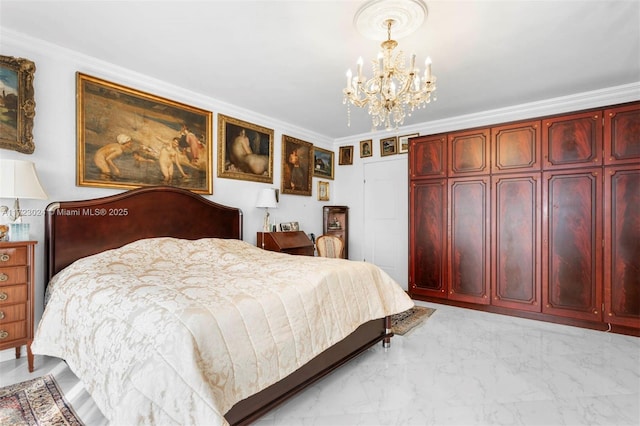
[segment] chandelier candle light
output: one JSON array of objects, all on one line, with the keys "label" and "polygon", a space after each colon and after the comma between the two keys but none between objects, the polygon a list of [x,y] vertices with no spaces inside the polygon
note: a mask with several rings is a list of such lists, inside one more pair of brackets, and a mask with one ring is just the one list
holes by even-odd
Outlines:
[{"label": "chandelier candle light", "polygon": [[388,39],[381,43],[382,51],[378,53],[377,59],[372,61],[373,76],[369,78],[363,75],[363,61],[361,57],[357,60],[357,71],[355,77],[350,68],[347,72],[347,83],[344,92],[343,104],[347,104],[348,124],[350,126],[350,103],[362,109],[368,105],[368,112],[372,117],[373,129],[383,125],[389,130],[394,129],[403,124],[406,116],[410,116],[412,112],[425,106],[437,97],[431,93],[436,90],[436,77],[432,75],[430,56],[425,59],[423,73],[416,65],[416,55],[412,54],[407,68],[404,52],[400,51],[394,56],[393,52],[399,43],[391,38],[391,30],[394,25],[401,24],[414,28],[405,29],[404,34],[414,31],[422,22],[426,13],[426,5],[420,0],[378,0],[365,4],[357,13],[354,21],[361,31],[368,31],[372,28],[362,28],[367,25],[379,26],[385,25]]}]

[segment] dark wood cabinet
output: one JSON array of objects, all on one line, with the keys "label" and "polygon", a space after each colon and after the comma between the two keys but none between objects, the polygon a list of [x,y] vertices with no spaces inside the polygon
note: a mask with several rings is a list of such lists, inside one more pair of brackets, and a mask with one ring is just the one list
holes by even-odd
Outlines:
[{"label": "dark wood cabinet", "polygon": [[619,165],[640,162],[640,104],[635,104],[605,110],[604,115],[604,161],[605,165]]},{"label": "dark wood cabinet", "polygon": [[543,133],[542,137],[544,164],[543,166],[545,170],[598,166],[602,165],[602,143],[603,115],[601,111],[593,111],[580,113],[556,117],[543,120]]},{"label": "dark wood cabinet", "polygon": [[602,172],[601,167],[583,170],[570,170],[547,172],[543,174],[544,189],[543,194],[543,202],[546,212],[543,216],[543,312],[555,315],[600,322],[602,318],[602,271],[601,192]]},{"label": "dark wood cabinet", "polygon": [[410,158],[411,163],[409,167],[410,179],[427,178],[441,178],[446,176],[447,172],[447,142],[446,135],[436,135],[424,137],[411,138],[409,142],[410,144],[409,149],[413,154]]},{"label": "dark wood cabinet", "polygon": [[472,175],[489,174],[490,170],[490,129],[480,129],[456,132],[448,135],[449,173],[449,177],[460,177]]},{"label": "dark wood cabinet", "polygon": [[491,205],[492,217],[492,240],[491,257],[492,261],[491,302],[495,306],[535,312],[541,312],[541,234],[541,173],[529,173],[527,174],[502,175],[492,176],[492,201]]},{"label": "dark wood cabinet", "polygon": [[482,304],[489,304],[489,250],[490,246],[489,231],[489,181],[488,177],[449,179],[449,234],[448,238],[449,280],[449,299]]},{"label": "dark wood cabinet", "polygon": [[266,250],[280,252],[295,255],[299,255],[314,256],[315,252],[314,244],[308,236],[303,231],[290,231],[286,232],[257,232],[257,246]]},{"label": "dark wood cabinet", "polygon": [[411,294],[444,298],[448,297],[447,268],[446,256],[447,248],[447,181],[443,179],[415,181],[410,183],[409,234],[410,256],[409,275],[409,290]]},{"label": "dark wood cabinet", "polygon": [[344,243],[343,258],[348,259],[348,244],[349,246],[348,231],[349,226],[348,217],[348,212],[349,208],[346,206],[323,206],[323,234],[336,236],[342,239]]},{"label": "dark wood cabinet", "polygon": [[508,173],[534,171],[540,170],[541,166],[540,160],[541,156],[540,132],[541,124],[540,120],[535,121],[498,126],[491,129],[491,171],[493,174],[500,173]]},{"label": "dark wood cabinet", "polygon": [[605,314],[604,321],[619,325],[640,328],[640,166],[606,168],[605,175],[605,226],[604,230],[605,252],[604,260]]},{"label": "dark wood cabinet", "polygon": [[413,298],[556,322],[640,335],[640,102],[625,104],[437,135],[425,135],[412,139],[409,146],[409,292]]}]

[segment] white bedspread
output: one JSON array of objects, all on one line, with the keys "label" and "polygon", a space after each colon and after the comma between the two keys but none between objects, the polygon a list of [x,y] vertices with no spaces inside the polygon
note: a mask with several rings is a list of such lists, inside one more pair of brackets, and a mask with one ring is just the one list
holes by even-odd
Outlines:
[{"label": "white bedspread", "polygon": [[166,238],[144,240],[79,260],[56,275],[50,284],[48,302],[32,346],[33,352],[62,358],[83,382],[106,417],[115,425],[152,424],[209,425],[226,424],[223,415],[237,402],[261,390],[288,375],[328,347],[343,339],[364,322],[406,310],[414,305],[402,289],[383,271],[371,264],[346,260],[295,256],[264,251],[245,242],[236,240],[204,239],[195,241]]}]

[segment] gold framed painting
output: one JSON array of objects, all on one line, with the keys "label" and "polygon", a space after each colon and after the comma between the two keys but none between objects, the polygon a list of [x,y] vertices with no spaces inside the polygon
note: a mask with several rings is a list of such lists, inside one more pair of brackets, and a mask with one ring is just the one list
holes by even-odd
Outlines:
[{"label": "gold framed painting", "polygon": [[218,113],[218,177],[244,180],[260,182],[273,183],[273,148],[274,130],[224,115]]},{"label": "gold framed painting", "polygon": [[211,135],[212,113],[201,109],[77,72],[77,185],[82,186],[121,188],[131,188],[164,184],[190,190],[197,193],[213,194],[212,168],[212,139]]},{"label": "gold framed painting", "polygon": [[373,154],[373,149],[372,140],[371,139],[367,140],[360,141],[360,157],[362,158],[371,157]]},{"label": "gold framed painting", "polygon": [[412,133],[414,134],[409,134],[401,136],[398,137],[398,153],[400,154],[404,153],[408,153],[409,147],[409,139],[415,137],[419,136],[419,133]]},{"label": "gold framed painting", "polygon": [[380,150],[381,156],[385,156],[397,154],[397,137],[392,137],[384,138],[380,140]]},{"label": "gold framed painting", "polygon": [[349,145],[351,146],[343,146],[339,148],[339,165],[352,165],[353,163],[353,145]]},{"label": "gold framed painting", "polygon": [[34,153],[35,145],[33,138],[33,124],[35,113],[35,106],[33,82],[36,68],[34,62],[27,59],[0,55],[0,148],[12,150],[27,154]]},{"label": "gold framed painting", "polygon": [[282,135],[282,156],[281,191],[284,194],[311,196],[312,190],[312,172],[313,144],[287,135]]},{"label": "gold framed painting", "polygon": [[318,201],[328,201],[330,200],[329,189],[329,182],[323,181],[318,181],[317,196]]},{"label": "gold framed painting", "polygon": [[334,152],[316,146],[313,150],[314,161],[313,172],[313,177],[320,177],[334,180]]}]

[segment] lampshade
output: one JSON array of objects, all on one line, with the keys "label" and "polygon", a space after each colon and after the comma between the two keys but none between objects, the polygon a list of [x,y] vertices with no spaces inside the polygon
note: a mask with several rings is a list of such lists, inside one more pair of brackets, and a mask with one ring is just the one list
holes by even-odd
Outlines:
[{"label": "lampshade", "polygon": [[256,207],[261,208],[277,208],[276,191],[274,188],[265,188],[267,189],[262,189],[258,195],[258,198],[256,203]]},{"label": "lampshade", "polygon": [[41,185],[36,172],[34,163],[29,161],[18,160],[0,159],[0,198],[46,199],[47,195]]}]

